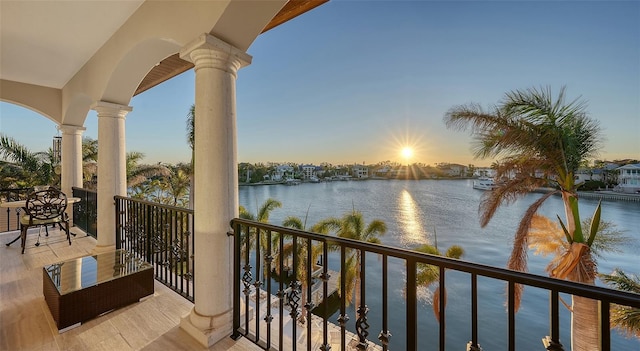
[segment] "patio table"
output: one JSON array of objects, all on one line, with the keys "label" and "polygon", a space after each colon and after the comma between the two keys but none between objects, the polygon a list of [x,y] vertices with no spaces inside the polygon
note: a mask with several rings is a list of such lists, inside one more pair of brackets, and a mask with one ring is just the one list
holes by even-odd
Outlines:
[{"label": "patio table", "polygon": [[83,322],[101,315],[112,310],[134,303],[145,297],[154,293],[154,273],[153,266],[123,248],[114,251],[81,257],[43,267],[43,292],[46,302],[60,333],[79,325]]}]

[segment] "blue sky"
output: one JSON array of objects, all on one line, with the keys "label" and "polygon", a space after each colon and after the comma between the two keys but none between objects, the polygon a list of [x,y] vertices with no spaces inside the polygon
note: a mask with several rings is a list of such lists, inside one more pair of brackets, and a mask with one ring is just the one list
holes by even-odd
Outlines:
[{"label": "blue sky", "polygon": [[[555,93],[565,84],[569,98],[581,97],[588,102],[589,115],[601,122],[605,138],[601,159],[640,158],[640,1],[355,1],[333,0],[316,9],[260,36],[248,50],[254,62],[239,72],[237,81],[238,149],[240,162],[371,163],[388,160],[404,162],[399,150],[406,144],[416,150],[410,161],[430,164],[441,162],[488,165],[490,160],[473,160],[468,133],[446,129],[441,117],[452,106],[474,102],[487,107],[500,101],[507,91],[532,87],[550,86]],[[190,154],[185,135],[185,117],[194,99],[194,72],[190,71],[136,97],[129,103],[133,108],[126,121],[127,150],[144,152],[148,163],[189,161]],[[28,110],[6,103],[0,103],[0,130],[36,151],[49,148],[56,129],[52,122]],[[97,138],[97,119],[94,111],[87,116],[85,136]]]}]

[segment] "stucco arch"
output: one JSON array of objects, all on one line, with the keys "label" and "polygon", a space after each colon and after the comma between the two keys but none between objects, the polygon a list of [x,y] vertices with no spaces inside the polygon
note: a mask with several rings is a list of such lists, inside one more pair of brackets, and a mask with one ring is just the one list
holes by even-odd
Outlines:
[{"label": "stucco arch", "polygon": [[61,114],[61,91],[58,89],[39,86],[12,81],[2,80],[0,83],[0,101],[11,103],[31,110],[49,119],[55,123],[60,124],[62,119]]},{"label": "stucco arch", "polygon": [[64,113],[64,125],[76,126],[80,127],[84,126],[84,122],[90,109],[93,102],[90,96],[85,94],[79,93],[71,97]]},{"label": "stucco arch", "polygon": [[136,45],[124,55],[122,59],[116,66],[108,81],[103,94],[101,100],[123,105],[128,105],[138,86],[150,70],[157,64],[167,57],[177,53],[181,47],[177,42],[158,38],[153,38],[142,41]]}]

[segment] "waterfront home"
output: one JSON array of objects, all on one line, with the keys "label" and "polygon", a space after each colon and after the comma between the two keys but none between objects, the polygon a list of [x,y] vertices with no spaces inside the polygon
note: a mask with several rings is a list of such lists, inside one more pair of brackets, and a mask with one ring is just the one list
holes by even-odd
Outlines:
[{"label": "waterfront home", "polygon": [[317,178],[318,167],[314,165],[309,164],[298,166],[302,175],[302,178],[306,180],[314,178]]},{"label": "waterfront home", "polygon": [[293,166],[289,165],[278,165],[275,170],[275,174],[273,175],[272,180],[277,181],[282,181],[288,178],[292,178],[294,175],[294,170]]},{"label": "waterfront home", "polygon": [[369,168],[363,165],[354,165],[351,169],[351,174],[353,178],[360,179],[365,179],[369,177]]},{"label": "waterfront home", "polygon": [[437,165],[438,168],[445,173],[446,176],[451,177],[460,177],[465,176],[468,170],[468,167],[463,165],[458,164],[442,163]]},{"label": "waterfront home", "polygon": [[617,171],[619,171],[618,180],[618,184],[613,190],[624,193],[636,193],[640,192],[640,163],[636,164],[629,164],[616,168]]},{"label": "waterfront home", "polygon": [[[470,303],[468,337],[452,347],[460,350],[469,339],[468,350],[480,350],[478,335],[478,294],[486,277],[508,285],[509,307],[497,306],[509,326],[503,337],[513,351],[517,333],[527,333],[515,324],[514,293],[516,283],[549,290],[549,341],[559,350],[559,295],[569,293],[602,301],[602,343],[607,350],[609,338],[609,306],[614,303],[640,308],[640,298],[630,294],[589,286],[341,238],[336,238],[239,219],[236,124],[236,78],[253,59],[246,52],[260,34],[326,2],[322,0],[99,1],[72,1],[0,1],[0,53],[0,100],[32,109],[57,124],[62,135],[61,188],[68,195],[82,187],[82,136],[89,111],[97,112],[99,153],[98,160],[97,193],[83,198],[79,205],[87,213],[95,215],[97,240],[78,233],[71,246],[54,244],[35,247],[29,239],[23,256],[15,245],[2,250],[0,345],[1,349],[126,349],[217,350],[292,349],[290,342],[302,343],[299,349],[371,349],[370,342],[387,346],[391,337],[403,340],[407,350],[418,350],[417,267],[424,264],[440,267],[440,284],[444,286],[447,271],[468,276]],[[179,209],[126,198],[126,119],[133,97],[193,67],[195,72],[195,104],[194,179],[193,210]],[[77,257],[109,252],[125,247],[130,253],[153,264],[156,281],[154,294],[144,301],[104,315],[59,335],[42,295],[43,266]],[[339,301],[341,314],[337,321],[324,318],[301,326],[295,321],[302,312],[310,315],[312,303],[303,299],[300,280],[311,281],[312,269],[300,266],[299,277],[289,282],[286,289],[271,289],[270,267],[280,261],[274,259],[273,240],[277,235],[279,248],[291,243],[294,266],[311,252],[312,241],[327,255],[330,246],[342,255],[343,273],[347,252],[358,251],[363,258],[379,255],[382,268],[375,277],[365,272],[366,264],[359,263],[360,279],[379,283],[376,292],[361,288],[356,316],[344,313],[345,297]],[[374,307],[365,303],[366,294],[376,293],[384,298],[393,291],[388,280],[394,279],[406,296],[405,319],[390,326],[386,302]],[[441,289],[441,316],[436,343],[444,350],[446,330],[463,327],[445,323],[444,289]],[[368,307],[381,311],[381,330],[368,330]],[[327,297],[331,275],[323,264],[319,287]],[[394,274],[386,269],[388,260],[403,263],[404,271]],[[345,273],[337,283],[344,292]],[[273,297],[262,292],[278,290],[277,296]],[[123,295],[128,288],[120,287],[117,292]],[[400,323],[406,332],[395,332]],[[347,332],[347,328],[358,331],[356,336]]]}]

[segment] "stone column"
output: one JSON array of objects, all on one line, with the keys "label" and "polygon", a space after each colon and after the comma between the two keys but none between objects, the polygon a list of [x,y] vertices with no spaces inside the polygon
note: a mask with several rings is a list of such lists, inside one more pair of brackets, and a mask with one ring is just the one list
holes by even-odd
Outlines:
[{"label": "stone column", "polygon": [[97,186],[97,217],[98,241],[94,251],[98,253],[115,249],[115,205],[113,197],[117,195],[126,196],[127,191],[126,168],[125,123],[125,115],[131,111],[131,107],[101,101],[91,106],[98,114],[98,163]]},{"label": "stone column", "polygon": [[226,235],[230,228],[230,220],[238,215],[237,145],[236,140],[236,81],[238,69],[249,64],[252,56],[208,34],[204,34],[183,48],[179,56],[194,63],[196,76],[195,105],[195,159],[194,180],[197,191],[194,195],[195,227],[194,231],[195,249],[195,306],[189,315],[185,316],[181,322],[181,327],[206,347],[212,345],[222,338],[230,335],[232,328],[232,280],[233,276],[232,263],[232,239]]},{"label": "stone column", "polygon": [[[68,197],[72,197],[72,187],[83,187],[83,171],[82,148],[82,135],[86,128],[78,126],[68,125],[62,125],[57,127],[62,133],[61,173],[61,191],[65,193]],[[71,219],[73,219],[73,206],[69,205],[67,211]]]}]

